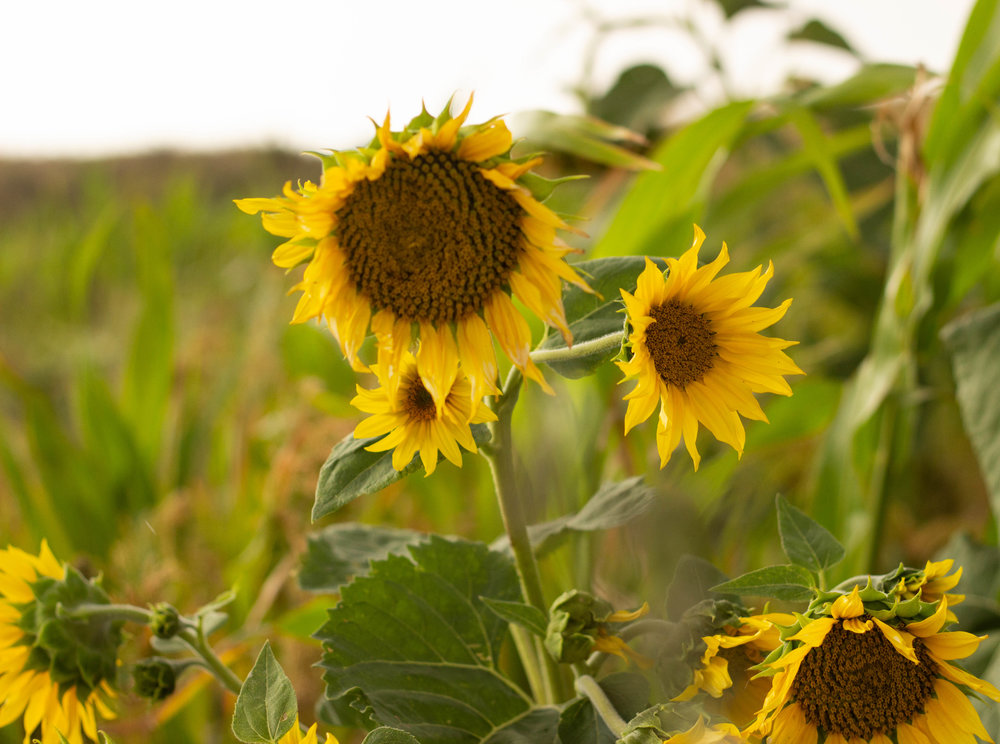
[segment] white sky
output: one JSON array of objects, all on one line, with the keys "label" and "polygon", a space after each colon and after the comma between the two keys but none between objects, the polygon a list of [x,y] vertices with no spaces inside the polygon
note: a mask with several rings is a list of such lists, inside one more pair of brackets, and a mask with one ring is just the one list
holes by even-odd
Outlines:
[{"label": "white sky", "polygon": [[[678,17],[692,14],[707,37],[726,47],[736,92],[747,95],[771,93],[793,67],[834,82],[853,71],[849,58],[836,52],[780,54],[782,32],[815,16],[843,32],[870,61],[923,62],[933,70],[946,72],[974,0],[789,0],[783,28],[767,12],[747,11],[731,29],[723,29],[722,16],[708,0],[425,0],[416,3],[397,0],[178,0],[155,4],[140,0],[0,0],[0,69],[4,78],[0,115],[0,157],[94,156],[163,147],[187,149],[274,145],[296,149],[349,148],[369,139],[372,129],[366,117],[380,118],[390,105],[399,124],[418,112],[421,98],[436,112],[453,92],[477,91],[472,121],[535,108],[576,113],[579,105],[568,89],[577,84],[593,26],[582,17],[585,6],[607,19],[651,14]],[[648,61],[664,65],[678,82],[694,79],[702,68],[703,56],[682,34],[662,28],[620,32],[601,47],[594,66],[595,83],[602,90],[629,64]]]}]

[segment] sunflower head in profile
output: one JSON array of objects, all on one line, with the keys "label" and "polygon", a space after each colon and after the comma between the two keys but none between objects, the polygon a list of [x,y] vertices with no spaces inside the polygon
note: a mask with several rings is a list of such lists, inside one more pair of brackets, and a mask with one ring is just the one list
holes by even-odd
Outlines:
[{"label": "sunflower head in profile", "polygon": [[0,727],[22,718],[26,734],[25,742],[38,738],[44,744],[59,744],[62,736],[72,744],[82,744],[85,736],[97,740],[97,718],[109,719],[115,716],[109,705],[115,694],[112,687],[117,667],[117,649],[121,641],[121,622],[100,619],[73,620],[63,616],[60,609],[82,604],[108,604],[108,597],[96,584],[84,578],[72,567],[61,565],[43,541],[38,557],[11,546],[0,552]]},{"label": "sunflower head in profile", "polygon": [[856,587],[831,602],[813,603],[813,609],[786,631],[784,644],[762,668],[773,673],[771,690],[748,732],[767,737],[769,744],[941,744],[974,743],[976,736],[991,741],[967,696],[969,690],[1000,701],[1000,690],[949,662],[971,655],[985,638],[959,631],[942,632],[948,620],[947,599],[943,598],[932,606],[916,598],[905,604],[873,589],[870,583],[863,591]]},{"label": "sunflower head in profile", "polygon": [[432,380],[425,376],[421,363],[422,357],[419,351],[417,357],[407,352],[401,359],[398,385],[392,388],[382,365],[376,364],[371,368],[381,384],[373,390],[358,386],[356,396],[351,402],[356,408],[371,415],[358,424],[354,433],[355,438],[382,437],[365,448],[370,451],[379,452],[393,450],[392,463],[395,470],[403,470],[411,461],[418,453],[427,475],[435,471],[439,452],[458,467],[463,463],[459,445],[474,453],[477,449],[470,425],[496,420],[496,415],[479,399],[472,400],[470,382],[458,367],[450,379]]},{"label": "sunflower head in profile", "polygon": [[785,314],[791,299],[774,308],[753,307],[773,273],[773,266],[716,278],[729,259],[726,244],[713,262],[698,268],[698,251],[706,236],[696,225],[693,246],[679,258],[667,258],[667,276],[648,258],[634,295],[622,289],[630,330],[626,343],[629,359],[617,363],[625,375],[624,381],[637,380],[635,387],[626,395],[625,433],[647,418],[660,406],[656,437],[662,468],[683,438],[696,470],[701,460],[695,441],[701,423],[719,440],[730,445],[742,456],[746,434],[740,417],[767,421],[753,394],[767,392],[790,395],[792,391],[783,376],[803,373],[783,351],[796,342],[762,336],[757,332],[773,324]]},{"label": "sunflower head in profile", "polygon": [[561,299],[563,279],[587,290],[587,285],[563,259],[570,250],[556,236],[569,226],[534,195],[529,185],[542,180],[530,172],[541,158],[511,159],[512,137],[503,121],[494,119],[479,125],[464,126],[472,98],[461,113],[452,117],[447,106],[437,118],[424,111],[399,132],[392,131],[388,114],[367,148],[323,156],[323,176],[319,185],[307,182],[296,189],[286,183],[282,197],[237,200],[238,207],[248,213],[262,212],[265,230],[289,239],[274,251],[273,262],[288,269],[307,262],[302,281],[293,288],[302,292],[292,322],[325,317],[347,358],[360,369],[357,350],[370,330],[377,337],[378,361],[393,386],[398,382],[399,361],[416,337],[439,365],[425,372],[435,379],[448,379],[460,361],[469,379],[473,398],[496,393],[497,363],[492,339],[524,374],[549,389],[529,355],[531,336],[528,324],[513,304],[512,297],[571,340]]},{"label": "sunflower head in profile", "polygon": [[761,706],[770,687],[770,680],[754,677],[753,667],[763,662],[768,655],[781,645],[779,628],[795,623],[795,616],[787,613],[766,613],[735,618],[733,622],[726,622],[714,634],[701,637],[705,648],[696,667],[692,671],[692,681],[673,701],[689,701],[701,692],[713,699],[704,703],[706,710],[725,716],[729,720],[745,725],[752,721]]}]

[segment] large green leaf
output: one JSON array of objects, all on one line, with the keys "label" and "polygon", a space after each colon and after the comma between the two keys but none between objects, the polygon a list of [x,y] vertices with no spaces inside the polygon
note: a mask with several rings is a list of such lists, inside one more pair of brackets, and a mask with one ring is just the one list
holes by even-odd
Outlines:
[{"label": "large green leaf", "polygon": [[642,143],[643,138],[626,128],[603,121],[595,117],[564,115],[541,110],[522,113],[515,124],[518,131],[526,132],[530,141],[545,150],[569,153],[590,161],[612,166],[639,170],[658,167],[643,156],[613,143],[618,142]]},{"label": "large green leaf", "polygon": [[854,54],[855,50],[842,34],[817,19],[811,19],[798,29],[788,33],[787,38],[792,41],[808,41],[842,49]]},{"label": "large green leaf", "polygon": [[792,505],[783,496],[777,495],[776,500],[780,541],[785,554],[792,563],[816,572],[822,571],[834,565],[843,559],[845,552],[844,548],[831,533],[803,512]]},{"label": "large green leaf", "polygon": [[711,591],[746,596],[773,597],[777,599],[796,600],[808,599],[813,593],[814,579],[809,571],[797,565],[779,565],[757,569],[732,580],[712,587]]},{"label": "large green leaf", "polygon": [[[604,484],[579,512],[529,527],[529,536],[536,553],[543,554],[557,547],[565,537],[574,532],[590,532],[621,526],[642,515],[652,506],[655,499],[655,492],[643,483],[640,475],[622,481]],[[490,546],[498,550],[509,550],[509,539],[503,535]]]},{"label": "large green leaf", "polygon": [[880,99],[902,93],[912,87],[917,72],[914,67],[891,64],[870,64],[863,67],[853,76],[838,84],[827,87],[812,88],[801,95],[800,100],[803,104],[818,110],[829,110],[868,105]]},{"label": "large green leaf", "polygon": [[[740,101],[717,108],[669,137],[652,153],[652,159],[661,166],[661,170],[645,172],[637,176],[605,233],[594,249],[593,255],[669,255],[684,248],[690,241],[690,220],[704,201],[707,192],[724,160],[716,156],[730,148],[742,130],[747,117],[754,105],[754,101]],[[687,225],[685,230],[675,229],[685,221]]]},{"label": "large green leaf", "polygon": [[297,709],[296,697],[290,681],[273,655],[269,642],[266,641],[250,673],[243,684],[236,702],[232,725],[233,732],[241,741],[250,744],[272,744],[282,737],[292,726],[296,725]]},{"label": "large green leaf", "polygon": [[[332,513],[359,497],[375,493],[416,471],[424,469],[418,454],[399,472],[392,465],[392,451],[382,452],[370,452],[364,449],[378,438],[356,439],[351,434],[335,445],[320,471],[311,520],[316,521]],[[489,428],[484,424],[475,424],[470,427],[477,446],[489,441]],[[439,461],[444,458],[439,452]]]},{"label": "large green leaf", "polygon": [[398,729],[387,727],[379,727],[368,734],[365,738],[362,744],[421,744],[417,739],[407,732]]},{"label": "large green leaf", "polygon": [[308,536],[307,550],[298,576],[300,586],[308,591],[336,592],[353,578],[365,575],[369,572],[370,562],[383,559],[392,554],[403,553],[407,547],[429,539],[428,534],[409,529],[347,523],[336,523]]},{"label": "large green leaf", "polygon": [[[573,266],[586,279],[595,293],[589,293],[571,285],[564,294],[563,302],[574,346],[568,348],[561,334],[551,334],[532,355],[535,360],[546,363],[559,374],[568,378],[579,378],[591,374],[620,352],[621,339],[614,336],[622,333],[625,319],[620,290],[634,292],[638,277],[645,265],[645,258],[637,256],[619,256],[580,262]],[[657,259],[657,264],[665,269],[665,262]]]},{"label": "large green leaf", "polygon": [[966,430],[976,452],[990,496],[994,517],[1000,520],[1000,388],[996,381],[997,370],[1000,370],[1000,305],[994,305],[969,315],[942,330],[944,338],[951,352],[957,389],[956,394]]},{"label": "large green leaf", "polygon": [[557,712],[553,709],[535,708],[529,696],[498,670],[497,658],[508,624],[483,603],[481,596],[508,602],[522,599],[511,559],[480,544],[432,536],[429,542],[409,547],[412,560],[395,554],[372,564],[370,573],[341,588],[341,604],[330,612],[328,621],[316,635],[325,644],[322,664],[329,699],[360,693],[376,721],[408,732],[419,740],[441,744],[477,744],[481,742],[537,742],[554,740]]}]

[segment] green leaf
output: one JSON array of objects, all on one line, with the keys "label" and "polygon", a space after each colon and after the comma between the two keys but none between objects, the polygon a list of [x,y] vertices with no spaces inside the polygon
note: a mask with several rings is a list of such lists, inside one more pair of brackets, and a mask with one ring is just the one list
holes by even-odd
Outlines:
[{"label": "green leaf", "polygon": [[[320,472],[311,519],[316,521],[332,513],[359,497],[375,493],[416,471],[423,469],[419,455],[415,455],[409,464],[401,471],[394,470],[392,463],[392,451],[382,452],[370,452],[364,449],[378,438],[356,439],[351,434],[335,445]],[[484,424],[473,424],[470,429],[477,446],[489,441],[489,428]],[[444,456],[439,454],[439,462]]]},{"label": "green leaf", "polygon": [[1000,387],[996,383],[996,374],[1000,366],[1000,303],[971,314],[945,327],[941,333],[951,353],[956,385],[956,394],[965,428],[975,450],[990,497],[994,518],[1000,520],[1000,418]]},{"label": "green leaf", "polygon": [[786,36],[789,41],[809,41],[845,50],[856,55],[854,48],[842,35],[819,20],[813,19],[805,23],[802,27],[791,32]]},{"label": "green leaf", "polygon": [[[596,294],[586,292],[575,286],[569,286],[564,294],[563,302],[574,346],[568,348],[561,334],[553,334],[547,337],[532,356],[537,361],[545,363],[560,375],[573,379],[587,376],[619,354],[622,339],[611,339],[610,343],[601,344],[598,340],[622,334],[625,318],[620,290],[634,292],[639,275],[645,267],[645,258],[637,256],[619,256],[580,262],[573,266],[588,282]],[[665,269],[666,263],[658,259],[657,264]]]},{"label": "green leaf", "polygon": [[407,529],[347,523],[336,523],[308,536],[307,550],[298,576],[300,586],[308,591],[336,592],[352,578],[367,575],[371,561],[384,559],[389,555],[404,552],[405,548],[427,540],[427,534]]},{"label": "green leaf", "polygon": [[657,126],[664,107],[682,91],[672,83],[662,68],[651,64],[639,64],[623,71],[609,91],[602,97],[591,101],[589,109],[591,114],[601,119],[641,131]]},{"label": "green leaf", "polygon": [[363,740],[362,744],[421,744],[417,739],[410,734],[402,730],[384,726],[371,731]]},{"label": "green leaf", "polygon": [[548,619],[543,612],[533,606],[520,602],[505,601],[482,597],[483,602],[495,613],[509,623],[515,623],[520,625],[541,638],[545,637],[547,630]]},{"label": "green leaf", "polygon": [[569,153],[589,161],[610,166],[637,170],[656,169],[661,167],[641,155],[612,143],[617,142],[646,143],[642,136],[624,127],[608,123],[597,118],[572,115],[562,115],[540,110],[525,113],[518,117],[515,129],[526,133],[531,143],[545,150]]},{"label": "green leaf", "polygon": [[[643,483],[640,475],[619,482],[604,484],[578,513],[529,527],[529,536],[536,553],[540,555],[548,552],[558,546],[567,535],[573,532],[591,532],[621,526],[631,521],[647,511],[655,501],[655,493]],[[509,550],[509,539],[503,535],[490,546],[497,550]]]},{"label": "green leaf", "polygon": [[577,744],[615,744],[617,737],[612,733],[598,713],[588,698],[581,698],[571,704],[563,710],[559,724],[559,741]]},{"label": "green leaf", "polygon": [[711,588],[727,581],[728,577],[711,563],[699,557],[685,554],[681,556],[674,571],[673,578],[667,592],[666,606],[667,618],[673,621],[679,621],[687,610],[705,599],[737,599],[735,594],[728,595],[713,592]]},{"label": "green leaf", "polygon": [[815,572],[820,572],[838,563],[845,556],[845,549],[831,533],[789,502],[779,494],[776,498],[779,534],[783,551],[791,562]]},{"label": "green leaf", "polygon": [[341,603],[330,611],[328,623],[315,635],[324,643],[323,667],[327,698],[336,699],[348,694],[362,694],[376,722],[404,730],[420,740],[440,744],[478,744],[482,742],[546,741],[545,737],[516,739],[519,731],[545,732],[550,723],[553,742],[557,710],[535,708],[530,697],[501,673],[498,664],[500,646],[509,626],[480,597],[510,602],[521,601],[519,585],[511,559],[480,544],[432,536],[428,542],[408,547],[413,560],[395,554],[372,564],[370,573],[341,588]]},{"label": "green leaf", "polygon": [[721,8],[726,18],[730,19],[742,11],[753,8],[768,8],[779,7],[781,4],[774,4],[760,0],[715,0],[717,5]]},{"label": "green leaf", "polygon": [[802,104],[817,110],[829,110],[869,105],[875,101],[905,92],[913,86],[916,75],[916,69],[909,66],[890,64],[872,64],[864,66],[852,77],[834,86],[814,88],[808,90],[801,95],[799,99]]},{"label": "green leaf", "polygon": [[754,105],[754,101],[740,101],[717,108],[669,137],[654,150],[652,157],[663,169],[639,174],[617,210],[611,224],[593,250],[593,255],[675,255],[691,244],[693,215],[701,209],[708,191],[725,159],[717,156],[730,148],[743,129],[746,120]]},{"label": "green leaf", "polygon": [[232,725],[233,732],[238,739],[249,744],[272,744],[282,737],[296,723],[297,705],[295,693],[290,681],[273,655],[268,640],[264,645],[250,673],[243,684],[236,702]]},{"label": "green leaf", "polygon": [[712,591],[747,596],[773,597],[777,599],[794,600],[803,600],[812,597],[815,583],[812,574],[805,568],[795,565],[777,565],[754,570],[737,578],[712,587]]}]

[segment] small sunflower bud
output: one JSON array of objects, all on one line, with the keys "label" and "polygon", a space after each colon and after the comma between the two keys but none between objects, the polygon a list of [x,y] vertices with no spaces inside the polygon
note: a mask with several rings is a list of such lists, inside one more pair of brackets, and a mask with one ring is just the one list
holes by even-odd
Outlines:
[{"label": "small sunflower bud", "polygon": [[173,665],[169,661],[156,657],[139,661],[133,668],[133,677],[135,685],[135,692],[140,696],[157,702],[165,699],[175,691],[176,675]]},{"label": "small sunflower bud", "polygon": [[576,590],[571,590],[557,598],[550,609],[550,617],[545,640],[546,648],[554,659],[561,663],[573,663],[585,661],[593,649],[602,623],[613,611],[613,607],[607,602]]},{"label": "small sunflower bud", "polygon": [[176,635],[180,629],[180,617],[178,611],[172,606],[166,603],[160,603],[153,607],[153,614],[149,624],[155,636],[162,639],[169,639]]}]

